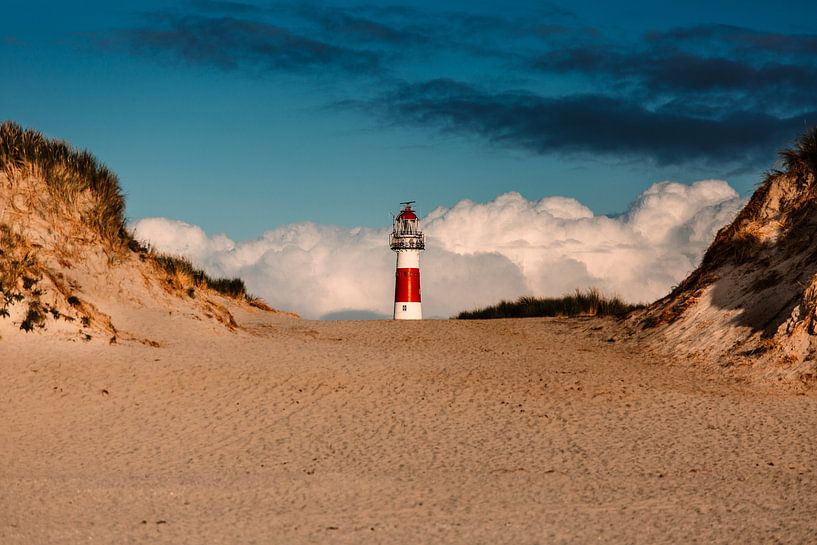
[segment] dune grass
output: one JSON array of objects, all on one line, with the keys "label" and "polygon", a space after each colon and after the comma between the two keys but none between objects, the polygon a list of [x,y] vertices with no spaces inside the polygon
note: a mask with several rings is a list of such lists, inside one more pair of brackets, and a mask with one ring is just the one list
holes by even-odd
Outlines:
[{"label": "dune grass", "polygon": [[8,121],[0,123],[0,169],[12,182],[30,176],[42,179],[46,184],[50,206],[78,215],[81,222],[97,234],[106,248],[115,252],[133,251],[153,260],[172,277],[186,277],[193,286],[208,288],[228,297],[252,302],[257,300],[247,294],[245,283],[239,278],[212,278],[184,258],[160,253],[135,240],[126,227],[125,203],[117,176],[87,151],[75,149],[66,142],[48,138],[36,130],[26,129],[15,123]]},{"label": "dune grass", "polygon": [[556,298],[540,298],[528,296],[521,297],[515,301],[502,301],[498,304],[473,311],[464,311],[457,315],[456,319],[484,319],[536,317],[575,316],[613,316],[620,317],[634,310],[643,308],[643,305],[631,305],[614,296],[606,296],[594,288],[584,290],[578,289],[572,294]]},{"label": "dune grass", "polygon": [[803,133],[796,141],[795,145],[791,148],[781,151],[779,155],[786,171],[793,173],[802,173],[807,170],[811,172],[813,176],[817,176],[817,126]]},{"label": "dune grass", "polygon": [[65,142],[47,138],[37,131],[24,128],[14,122],[3,122],[0,126],[0,169],[12,180],[28,175],[37,176],[44,180],[52,199],[70,210],[78,210],[82,193],[89,192],[94,198],[90,207],[82,206],[82,221],[88,225],[110,246],[119,246],[129,238],[125,226],[125,205],[117,176],[106,167],[98,162],[90,152],[75,149]]},{"label": "dune grass", "polygon": [[[152,257],[171,278],[181,277],[187,279],[186,284],[201,288],[208,288],[228,297],[236,299],[245,299],[251,301],[255,299],[247,293],[245,284],[241,278],[214,278],[208,275],[202,270],[197,268],[186,258],[172,255],[153,252]],[[194,296],[195,292],[188,290],[188,295]]]}]

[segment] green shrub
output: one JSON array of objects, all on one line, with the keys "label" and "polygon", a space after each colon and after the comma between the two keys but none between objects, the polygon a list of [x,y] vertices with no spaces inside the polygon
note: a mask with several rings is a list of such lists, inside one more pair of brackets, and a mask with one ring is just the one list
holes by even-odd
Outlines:
[{"label": "green shrub", "polygon": [[528,296],[521,297],[515,301],[502,301],[498,304],[481,309],[461,312],[456,319],[481,319],[568,316],[590,315],[595,316],[622,316],[632,311],[643,307],[643,305],[633,305],[623,302],[620,298],[604,296],[599,290],[592,288],[585,290],[577,289],[574,294],[556,298],[540,298]]}]

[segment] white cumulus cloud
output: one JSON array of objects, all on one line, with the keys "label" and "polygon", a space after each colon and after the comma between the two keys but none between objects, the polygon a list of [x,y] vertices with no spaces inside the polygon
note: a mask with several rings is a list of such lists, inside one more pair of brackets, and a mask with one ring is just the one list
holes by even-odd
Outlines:
[{"label": "white cumulus cloud", "polygon": [[[427,249],[422,256],[422,291],[425,316],[447,317],[461,311],[524,295],[555,296],[580,288],[594,286],[633,302],[647,302],[663,296],[695,267],[718,229],[733,219],[744,202],[724,180],[706,180],[687,185],[671,182],[656,183],[639,195],[624,214],[616,217],[598,216],[575,199],[554,196],[531,202],[517,193],[506,193],[485,204],[464,200],[449,208],[438,207],[421,220],[427,237]],[[347,228],[309,223],[292,224],[267,231],[256,240],[236,242],[223,235],[208,236],[200,227],[165,218],[146,218],[133,223],[134,236],[163,251],[184,255],[214,276],[241,276],[253,294],[263,297],[274,307],[296,311],[307,318],[389,316],[393,302],[395,258],[387,243],[389,229]]]}]

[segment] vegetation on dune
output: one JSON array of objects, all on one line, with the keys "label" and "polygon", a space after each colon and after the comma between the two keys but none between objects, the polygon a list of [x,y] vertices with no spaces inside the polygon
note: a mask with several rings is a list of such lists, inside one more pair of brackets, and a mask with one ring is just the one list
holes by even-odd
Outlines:
[{"label": "vegetation on dune", "polygon": [[255,300],[247,294],[246,286],[241,278],[212,278],[202,270],[197,268],[187,258],[154,252],[151,256],[161,268],[168,273],[169,277],[178,281],[179,287],[187,287],[187,294],[191,297],[195,296],[195,288],[208,288],[231,298],[240,299]]},{"label": "vegetation on dune", "polygon": [[82,221],[89,226],[110,246],[116,247],[130,239],[125,226],[124,212],[125,206],[116,175],[94,158],[89,152],[77,150],[64,142],[44,137],[40,132],[22,127],[12,122],[5,122],[0,125],[0,169],[12,180],[35,175],[45,181],[51,199],[70,210],[76,210],[83,194],[87,191],[94,197],[92,206],[82,209]]},{"label": "vegetation on dune", "polygon": [[[799,186],[807,188],[804,195],[808,199],[799,199],[798,208],[812,208],[817,197],[817,187],[812,183],[817,175],[817,126],[800,136],[793,147],[783,150],[779,154],[784,170],[772,170],[767,173],[763,182],[733,222],[719,231],[715,240],[702,258],[702,266],[719,265],[728,262],[739,264],[745,263],[756,254],[758,243],[757,226],[753,223],[760,215],[770,199],[770,192],[774,190],[775,181],[782,176],[797,178]],[[792,216],[797,216],[798,209],[791,209]],[[806,186],[809,182],[809,176],[812,182],[811,187]]]},{"label": "vegetation on dune", "polygon": [[614,296],[606,296],[594,287],[586,290],[577,289],[574,294],[556,298],[540,298],[528,296],[521,297],[515,301],[503,301],[498,304],[481,309],[461,312],[456,319],[480,319],[565,316],[613,316],[620,317],[634,310],[643,308],[643,305],[631,305]]},{"label": "vegetation on dune", "polygon": [[38,131],[24,128],[14,122],[3,122],[0,126],[0,170],[11,182],[33,176],[44,181],[48,191],[49,203],[69,213],[78,213],[80,221],[98,235],[108,249],[116,251],[132,251],[140,254],[143,260],[151,260],[167,273],[170,281],[186,288],[189,295],[194,297],[196,288],[207,288],[231,298],[257,303],[257,299],[248,295],[244,282],[237,278],[213,278],[194,266],[186,258],[159,253],[135,240],[126,228],[125,205],[117,176],[93,157],[89,152],[75,149],[65,142],[47,138]]},{"label": "vegetation on dune", "polygon": [[805,133],[798,138],[794,147],[780,152],[780,157],[787,172],[804,174],[810,172],[813,176],[817,176],[817,127],[815,127]]},{"label": "vegetation on dune", "polygon": [[50,316],[54,319],[62,319],[72,321],[73,317],[63,314],[54,306],[42,301],[43,291],[39,286],[43,277],[42,268],[36,257],[20,235],[13,232],[8,225],[0,224],[0,318],[10,318],[12,306],[22,304],[25,310],[19,327],[26,332],[45,328],[46,317]]}]

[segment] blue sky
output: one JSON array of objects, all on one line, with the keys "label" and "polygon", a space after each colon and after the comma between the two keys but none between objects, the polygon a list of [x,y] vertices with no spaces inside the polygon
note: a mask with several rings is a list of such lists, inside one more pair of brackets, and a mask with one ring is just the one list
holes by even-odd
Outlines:
[{"label": "blue sky", "polygon": [[115,3],[5,2],[0,30],[0,116],[90,150],[119,175],[127,197],[128,217],[164,216],[199,225],[209,232],[244,240],[281,225],[303,221],[352,226],[384,226],[399,201],[416,199],[422,212],[466,198],[483,202],[513,190],[532,200],[553,194],[574,197],[598,213],[621,213],[639,192],[658,180],[725,179],[741,193],[749,192],[773,163],[776,152],[817,120],[817,5],[811,3],[684,2],[670,7],[654,2],[486,2],[277,3],[128,1]]}]

